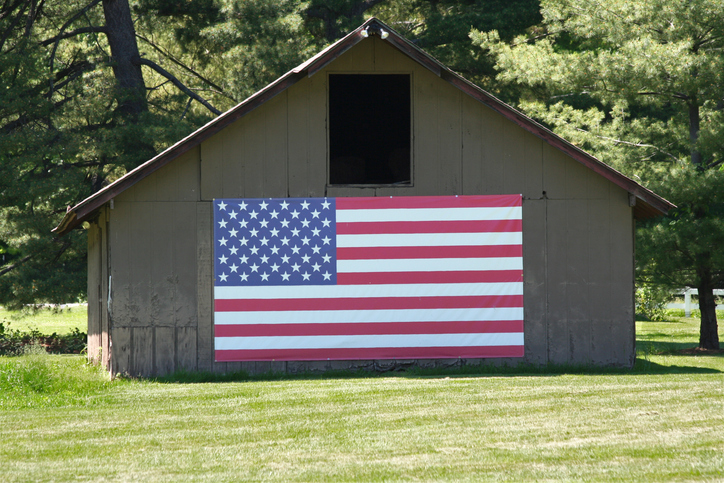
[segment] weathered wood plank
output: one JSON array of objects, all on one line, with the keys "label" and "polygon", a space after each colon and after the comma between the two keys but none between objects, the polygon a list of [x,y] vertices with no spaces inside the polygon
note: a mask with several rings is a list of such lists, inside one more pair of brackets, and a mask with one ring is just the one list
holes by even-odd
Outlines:
[{"label": "weathered wood plank", "polygon": [[197,335],[198,369],[202,371],[212,371],[214,367],[213,338],[214,331],[213,326],[213,276],[212,243],[213,231],[212,206],[211,202],[198,202],[196,206],[196,248],[197,270],[197,312],[198,330]]},{"label": "weathered wood plank", "polygon": [[132,331],[131,340],[131,375],[150,375],[154,374],[154,327],[134,327]]},{"label": "weathered wood plank", "polygon": [[483,143],[484,138],[481,134],[483,121],[481,112],[483,108],[483,105],[464,96],[462,100],[462,193],[466,195],[483,194]]},{"label": "weathered wood plank", "polygon": [[176,369],[192,372],[197,370],[197,361],[198,357],[197,348],[197,328],[188,326],[186,327],[176,327]]},{"label": "weathered wood plank", "polygon": [[223,193],[222,189],[224,176],[223,167],[223,137],[220,132],[201,143],[200,148],[200,180],[201,190],[200,199],[208,201],[217,198],[223,197]]},{"label": "weathered wood plank", "polygon": [[546,218],[546,200],[523,200],[523,257],[524,279],[524,323],[525,351],[526,361],[535,364],[545,364],[546,360],[548,338],[547,333],[547,278],[546,267],[547,259]]},{"label": "weathered wood plank", "polygon": [[175,363],[176,357],[176,339],[174,327],[156,327],[154,336],[155,344],[154,351],[155,367],[154,374],[157,376],[162,376],[173,373],[176,369]]}]

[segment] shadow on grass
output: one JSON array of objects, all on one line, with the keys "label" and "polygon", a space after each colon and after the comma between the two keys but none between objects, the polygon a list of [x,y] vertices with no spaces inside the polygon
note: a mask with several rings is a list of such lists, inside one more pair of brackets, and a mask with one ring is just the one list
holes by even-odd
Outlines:
[{"label": "shadow on grass", "polygon": [[224,374],[179,371],[170,375],[151,379],[156,382],[165,383],[255,382],[260,381],[273,381],[366,378],[440,378],[467,377],[511,377],[522,376],[555,377],[565,375],[655,375],[678,374],[717,374],[723,372],[718,369],[685,365],[663,365],[649,360],[650,354],[639,353],[633,368],[602,367],[589,365],[549,364],[542,366],[524,364],[515,366],[467,365],[461,360],[461,364],[450,367],[429,368],[416,366],[402,365],[384,371],[367,369],[347,370],[330,370],[322,372],[307,372],[293,373],[273,372],[251,375],[243,371]]}]

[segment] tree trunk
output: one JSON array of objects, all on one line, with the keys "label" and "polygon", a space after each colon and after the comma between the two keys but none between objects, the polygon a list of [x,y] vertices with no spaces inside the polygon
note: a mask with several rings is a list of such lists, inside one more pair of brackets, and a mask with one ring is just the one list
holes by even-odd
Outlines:
[{"label": "tree trunk", "polygon": [[718,327],[716,313],[716,303],[713,291],[714,289],[710,270],[707,268],[699,271],[699,284],[698,288],[699,306],[701,314],[700,337],[699,347],[705,349],[718,350],[720,347],[718,336]]},{"label": "tree trunk", "polygon": [[111,51],[113,72],[117,82],[119,99],[119,113],[134,117],[148,109],[146,98],[145,84],[142,73],[141,66],[136,62],[140,57],[128,0],[102,0],[107,31],[107,37]]}]

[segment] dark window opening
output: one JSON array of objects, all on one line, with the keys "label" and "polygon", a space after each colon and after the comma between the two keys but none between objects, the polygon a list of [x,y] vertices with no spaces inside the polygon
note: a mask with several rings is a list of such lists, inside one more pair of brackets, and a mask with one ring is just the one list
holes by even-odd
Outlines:
[{"label": "dark window opening", "polygon": [[410,153],[411,123],[410,92],[410,75],[329,75],[329,82],[330,184],[409,184],[411,180]]}]

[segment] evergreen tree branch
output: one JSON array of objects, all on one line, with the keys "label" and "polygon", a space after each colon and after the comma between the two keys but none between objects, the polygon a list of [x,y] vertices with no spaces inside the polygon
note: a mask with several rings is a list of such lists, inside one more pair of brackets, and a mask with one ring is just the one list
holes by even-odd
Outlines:
[{"label": "evergreen tree branch", "polygon": [[104,26],[89,26],[87,27],[82,27],[72,31],[66,33],[62,33],[41,42],[40,45],[47,46],[65,39],[71,38],[81,34],[88,33],[107,33],[107,28]]},{"label": "evergreen tree branch", "polygon": [[654,145],[630,142],[601,135],[598,135],[584,129],[576,127],[575,130],[591,135],[597,138],[607,140],[612,142],[616,144],[621,144],[630,146],[634,147],[651,148],[655,149],[656,151],[669,157],[677,163],[681,161],[674,155],[665,151]]},{"label": "evergreen tree branch", "polygon": [[151,40],[137,33],[136,32],[136,37],[142,40],[171,61],[194,76],[215,89],[220,94],[236,102],[236,99],[224,92],[223,88],[222,88],[210,80],[186,65],[182,62],[174,57],[171,53],[159,46]]},{"label": "evergreen tree branch", "polygon": [[[101,2],[101,0],[92,0],[92,1],[71,17],[61,28],[53,45],[49,62],[50,71],[53,72],[55,55],[62,36],[66,29],[74,22],[92,8]],[[50,80],[49,93],[51,96],[54,91],[52,76]]]},{"label": "evergreen tree branch", "polygon": [[0,270],[0,276],[4,275],[8,273],[17,268],[32,258],[32,255],[28,255],[26,256],[20,260],[10,265],[5,266],[5,267]]},{"label": "evergreen tree branch", "polygon": [[168,79],[180,90],[187,94],[187,95],[200,103],[210,111],[219,116],[221,112],[200,96],[191,90],[182,83],[174,76],[157,64],[150,60],[143,58],[139,58],[134,61],[139,65],[146,65],[164,77]]}]

